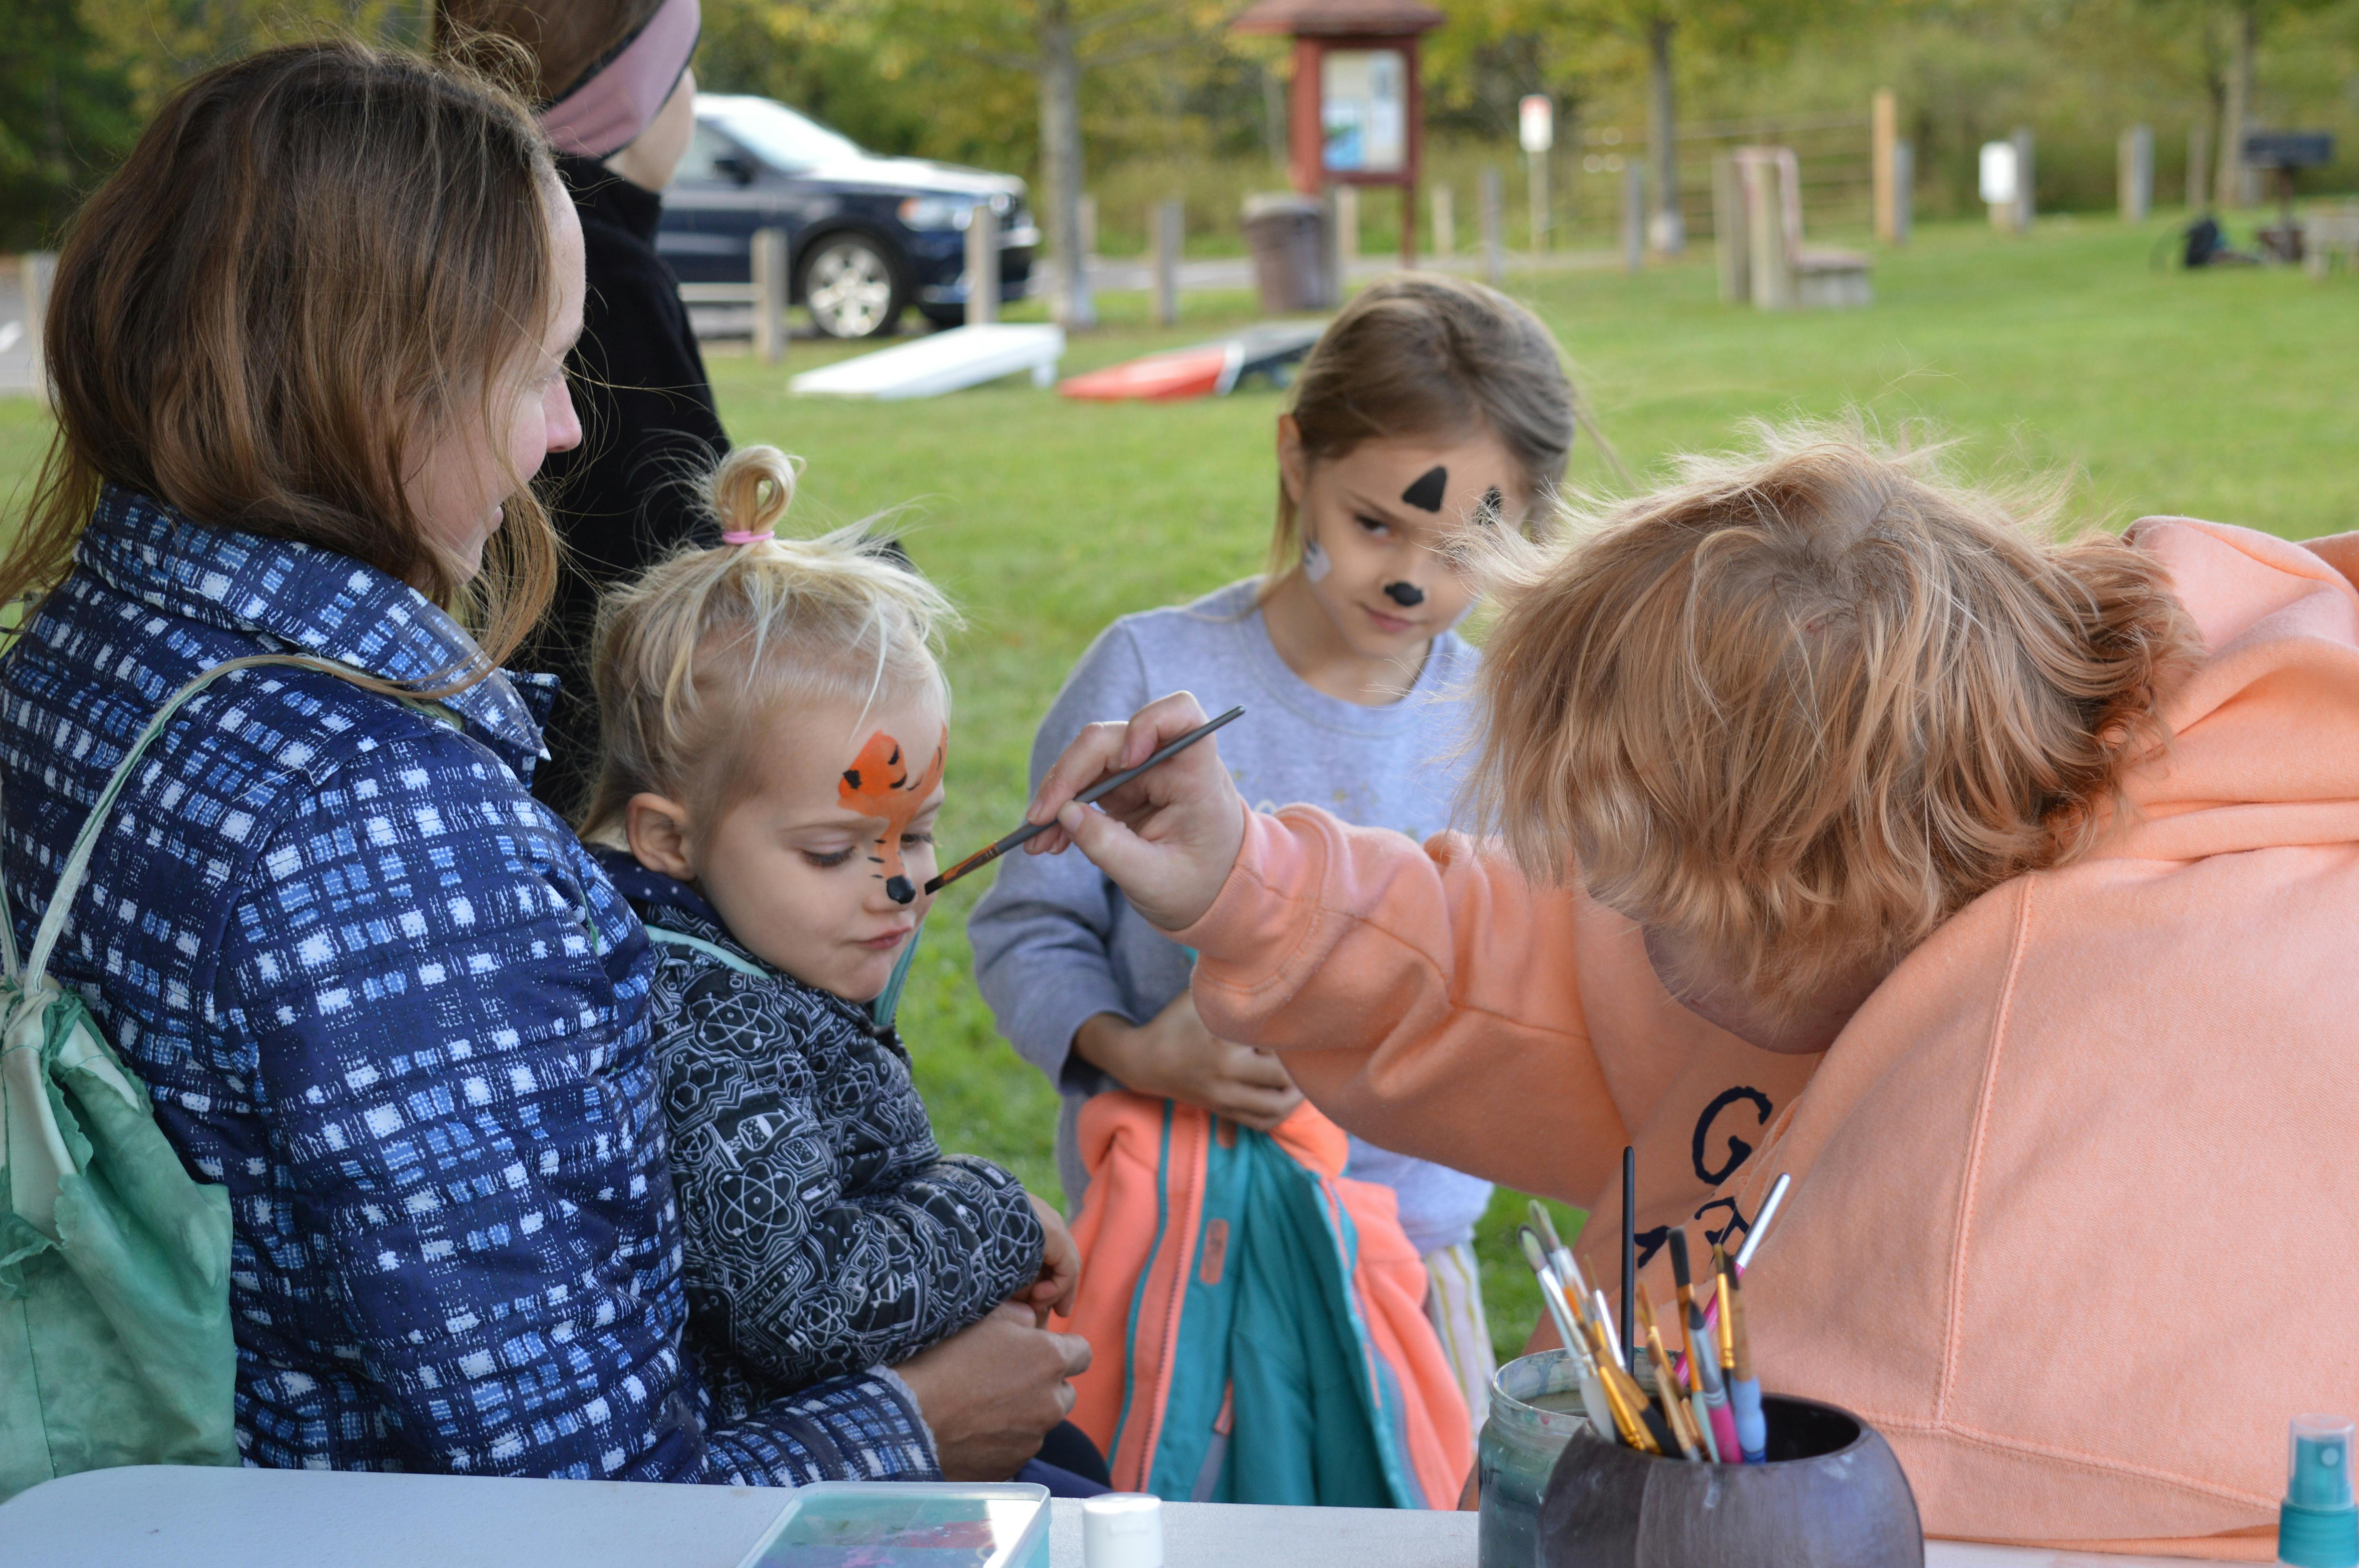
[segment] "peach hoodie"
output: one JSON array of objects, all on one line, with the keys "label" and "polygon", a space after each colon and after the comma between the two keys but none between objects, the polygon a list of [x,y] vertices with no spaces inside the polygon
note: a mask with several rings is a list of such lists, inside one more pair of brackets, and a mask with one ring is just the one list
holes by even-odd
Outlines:
[{"label": "peach hoodie", "polygon": [[1241,858],[1210,913],[1179,938],[1201,952],[1194,993],[1206,1022],[1222,1036],[1283,1050],[1303,1089],[1339,1122],[1383,1145],[1592,1208],[1582,1246],[1618,1278],[1618,1152],[1636,1144],[1641,1245],[1657,1300],[1669,1292],[1660,1227],[1738,1235],[1778,1171],[1796,1184],[1746,1282],[1748,1323],[1766,1386],[1830,1400],[1867,1416],[1894,1443],[1932,1534],[2264,1562],[2272,1556],[2289,1415],[2359,1407],[2359,534],[2297,545],[2232,526],[2149,518],[2132,535],[2165,560],[2210,655],[2167,706],[2174,749],[2127,782],[2138,814],[2090,860],[2004,883],[1957,914],[1897,968],[1821,1056],[1763,1054],[1679,1008],[1654,979],[1635,926],[1572,889],[1538,888],[1460,835],[1417,844],[1301,807],[1250,816]]}]

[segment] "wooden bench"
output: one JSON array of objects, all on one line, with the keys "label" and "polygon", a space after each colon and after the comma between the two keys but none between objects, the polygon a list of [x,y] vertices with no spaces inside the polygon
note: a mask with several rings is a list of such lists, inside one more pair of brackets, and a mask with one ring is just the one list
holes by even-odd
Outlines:
[{"label": "wooden bench", "polygon": [[1723,299],[1767,309],[1855,308],[1873,303],[1870,257],[1858,252],[1807,247],[1803,238],[1798,158],[1790,147],[1740,147],[1714,162],[1715,231]]},{"label": "wooden bench", "polygon": [[2346,204],[2313,210],[2305,214],[2302,223],[2305,270],[2313,277],[2326,277],[2336,260],[2359,272],[2359,204]]}]

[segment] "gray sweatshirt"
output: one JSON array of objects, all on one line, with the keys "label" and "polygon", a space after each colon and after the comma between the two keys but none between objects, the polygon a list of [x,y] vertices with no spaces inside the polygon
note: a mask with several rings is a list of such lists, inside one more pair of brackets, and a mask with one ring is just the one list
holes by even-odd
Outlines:
[{"label": "gray sweatshirt", "polygon": [[[1470,713],[1463,697],[1479,655],[1453,633],[1438,637],[1412,691],[1389,707],[1362,707],[1317,691],[1288,669],[1271,643],[1249,579],[1188,604],[1123,617],[1100,636],[1076,666],[1038,731],[1030,762],[1033,787],[1086,723],[1126,718],[1155,697],[1189,689],[1211,714],[1242,703],[1247,713],[1219,734],[1220,753],[1248,803],[1264,811],[1295,802],[1315,804],[1351,824],[1394,828],[1421,839],[1446,827],[1466,762],[1459,753]],[[1074,1136],[1080,1105],[1092,1095],[1120,1086],[1070,1051],[1076,1028],[1100,1011],[1144,1023],[1189,987],[1191,956],[1136,913],[1116,888],[1076,851],[1058,856],[1013,855],[998,862],[995,883],[975,907],[968,925],[979,986],[1006,1037],[1063,1091],[1057,1155],[1069,1202],[1077,1206],[1086,1184]],[[1394,1188],[1407,1236],[1422,1253],[1468,1240],[1492,1191],[1488,1183],[1430,1162],[1388,1152],[1353,1136],[1347,1174]]]}]

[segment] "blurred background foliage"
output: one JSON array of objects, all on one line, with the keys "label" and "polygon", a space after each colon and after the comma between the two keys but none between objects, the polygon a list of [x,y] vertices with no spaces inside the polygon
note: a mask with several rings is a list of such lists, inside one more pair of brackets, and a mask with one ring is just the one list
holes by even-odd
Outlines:
[{"label": "blurred background foliage", "polygon": [[[1433,0],[1451,19],[1426,43],[1430,162],[1441,177],[1490,161],[1518,189],[1514,110],[1524,92],[1547,92],[1559,103],[1558,189],[1577,205],[1583,137],[1613,129],[1625,149],[1644,137],[1649,29],[1669,21],[1680,124],[1864,112],[1875,87],[1895,89],[1918,159],[1918,210],[1932,218],[1975,211],[1975,147],[2024,124],[2038,137],[2038,200],[2044,210],[2098,209],[2113,200],[2115,136],[2133,122],[2154,127],[2159,198],[2183,191],[2190,128],[2216,141],[2238,30],[2248,16],[2256,42],[2250,124],[2338,131],[2343,162],[2306,179],[2319,190],[2359,186],[2359,0]],[[1133,249],[1150,200],[1184,196],[1195,234],[1233,233],[1243,194],[1278,184],[1287,46],[1228,33],[1238,0],[707,0],[698,73],[708,88],[777,96],[877,149],[1038,174],[1038,84],[1030,70],[1045,27],[1068,24],[1082,35],[1085,185],[1099,200],[1103,249]],[[191,70],[268,41],[335,28],[400,44],[421,38],[424,0],[0,0],[0,250],[50,243],[76,199],[118,158],[159,96]]]}]

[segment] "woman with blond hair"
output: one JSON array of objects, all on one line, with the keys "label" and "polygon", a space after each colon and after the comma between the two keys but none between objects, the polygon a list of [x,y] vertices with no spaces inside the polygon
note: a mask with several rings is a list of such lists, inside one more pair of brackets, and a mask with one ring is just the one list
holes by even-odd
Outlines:
[{"label": "woman with blond hair", "polygon": [[2150,517],[2122,536],[2054,537],[2039,517],[1850,433],[1802,430],[1689,470],[1663,492],[1590,512],[1553,552],[1490,542],[1502,611],[1486,646],[1477,797],[1495,838],[1407,838],[1346,827],[1311,806],[1248,812],[1208,743],[1085,811],[1071,797],[1200,720],[1185,694],[1082,733],[1035,797],[1038,851],[1078,843],[1151,922],[1199,951],[1196,1004],[1220,1035],[1280,1052],[1297,1083],[1342,1124],[1387,1145],[1592,1206],[1593,1239],[1621,1206],[1614,1152],[1636,1145],[1639,1251],[1658,1276],[1669,1226],[1741,1239],[1778,1172],[1795,1185],[1745,1286],[1755,1355],[1767,1386],[1849,1406],[1892,1439],[1933,1534],[2268,1558],[2290,1414],[2359,1385],[2348,1307],[2359,1280],[2341,1232],[2359,1202],[2347,1131],[2359,1119],[2359,973],[2339,955],[2359,892],[2359,536],[2293,544],[2224,524]]}]

